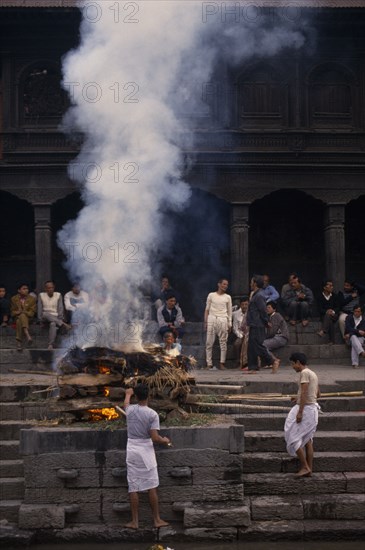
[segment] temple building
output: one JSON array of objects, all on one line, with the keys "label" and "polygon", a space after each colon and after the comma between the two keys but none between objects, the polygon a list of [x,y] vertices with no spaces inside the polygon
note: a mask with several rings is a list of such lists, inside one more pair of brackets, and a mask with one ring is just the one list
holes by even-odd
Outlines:
[{"label": "temple building", "polygon": [[[276,19],[301,17],[307,21],[310,47],[282,49],[276,56],[251,56],[238,66],[218,66],[203,91],[206,108],[197,121],[193,151],[194,165],[187,175],[197,203],[206,197],[212,209],[216,208],[228,242],[228,250],[220,251],[222,264],[232,281],[231,293],[235,296],[247,291],[250,273],[267,271],[278,285],[286,281],[289,272],[298,271],[308,285],[314,287],[325,277],[331,278],[339,291],[346,276],[365,281],[365,0],[359,0],[259,0],[254,4],[266,15]],[[59,127],[69,104],[68,95],[60,86],[62,57],[78,44],[81,15],[74,0],[2,0],[0,7],[1,62],[0,89],[0,191],[1,203],[0,280],[15,292],[15,282],[33,281],[35,288],[41,289],[45,280],[55,278],[60,289],[66,290],[69,283],[62,265],[63,255],[56,242],[57,231],[70,219],[75,218],[82,205],[80,192],[68,176],[67,165],[78,153],[83,136],[66,136]],[[242,10],[230,17],[241,17],[248,2],[231,3]],[[219,13],[229,3],[211,2],[211,6]]]}]

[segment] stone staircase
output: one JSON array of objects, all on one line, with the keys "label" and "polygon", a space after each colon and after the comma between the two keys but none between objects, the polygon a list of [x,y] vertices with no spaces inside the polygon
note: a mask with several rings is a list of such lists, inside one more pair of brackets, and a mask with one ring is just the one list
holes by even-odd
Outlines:
[{"label": "stone staircase", "polygon": [[[214,389],[209,390],[209,384],[198,384],[194,392],[200,395],[201,403],[195,410],[201,409],[235,415],[236,422],[245,426],[245,451],[243,455],[243,479],[245,496],[249,502],[252,524],[242,538],[248,540],[286,538],[304,538],[314,536],[321,538],[347,538],[351,532],[355,538],[360,532],[364,536],[365,504],[365,397],[329,397],[320,400],[321,410],[318,428],[314,441],[315,454],[313,475],[309,478],[297,479],[294,474],[298,469],[298,460],[287,455],[283,433],[286,412],[276,412],[275,407],[289,407],[289,398],[266,400],[262,401],[257,395],[264,386],[264,392],[296,393],[296,384],[265,381],[235,387],[214,384]],[[321,385],[321,393],[349,391],[347,381]],[[365,379],[351,382],[352,390],[365,390]],[[256,395],[250,400],[239,396],[250,392]],[[262,405],[273,410],[259,410]],[[245,409],[248,403],[253,409]]]},{"label": "stone staircase", "polygon": [[[245,426],[245,452],[243,456],[243,478],[245,495],[250,505],[252,525],[242,536],[248,540],[284,538],[308,536],[312,533],[322,533],[324,539],[331,531],[341,534],[360,533],[365,517],[365,428],[364,421],[365,397],[333,397],[321,401],[323,412],[319,419],[319,427],[315,437],[315,453],[314,472],[311,478],[296,480],[293,474],[297,468],[297,462],[286,454],[283,436],[283,429],[286,411],[261,411],[262,402],[258,399],[249,402],[259,408],[247,411],[243,405],[248,402],[238,396],[243,393],[275,392],[285,394],[296,392],[296,384],[269,375],[265,382],[252,380],[238,381],[235,371],[231,371],[234,379],[228,391],[218,378],[213,391],[209,388],[213,382],[198,383],[196,390],[206,402],[206,410],[234,415],[235,421]],[[8,347],[0,349],[0,373],[2,377],[0,389],[0,518],[16,526],[24,491],[23,463],[19,454],[19,442],[20,430],[32,427],[41,419],[51,417],[44,399],[48,393],[33,394],[52,385],[52,366],[55,356],[63,351],[50,352],[46,350],[46,335],[40,331],[32,348],[18,352],[15,348],[15,340],[12,334],[0,334],[0,343]],[[338,364],[348,366],[350,353],[344,344],[332,345],[322,343],[322,339],[315,334],[320,325],[313,322],[307,327],[290,327],[291,343],[282,353],[283,362],[295,348],[306,353],[311,364]],[[205,334],[201,323],[187,323],[183,353],[195,355],[203,363]],[[342,381],[321,386],[322,393],[356,390],[365,390],[365,378],[347,381],[344,367]],[[266,406],[288,407],[288,399],[265,401]],[[227,367],[235,364],[230,345]],[[19,376],[26,371],[28,375],[27,383]],[[150,334],[154,334],[156,326],[151,324]],[[223,398],[228,394],[232,398],[228,401]]]}]

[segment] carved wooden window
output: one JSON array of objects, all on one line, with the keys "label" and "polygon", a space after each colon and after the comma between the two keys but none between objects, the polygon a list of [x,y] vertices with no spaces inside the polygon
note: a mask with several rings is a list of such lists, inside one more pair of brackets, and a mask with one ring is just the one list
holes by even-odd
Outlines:
[{"label": "carved wooden window", "polygon": [[312,75],[310,80],[309,95],[309,102],[311,121],[312,125],[320,127],[348,126],[352,126],[353,120],[353,82],[351,76],[341,69],[336,67],[330,67],[326,66],[316,70]]},{"label": "carved wooden window", "polygon": [[286,105],[286,87],[282,85],[277,73],[271,68],[262,68],[254,70],[243,76],[238,83],[238,111],[239,125],[244,126],[271,126],[281,126],[285,117]]},{"label": "carved wooden window", "polygon": [[48,66],[43,64],[39,64],[28,71],[23,79],[20,94],[20,109],[21,121],[23,125],[30,126],[44,125],[51,126],[57,126],[67,107],[67,95],[60,85],[61,79],[61,73],[57,68]]}]

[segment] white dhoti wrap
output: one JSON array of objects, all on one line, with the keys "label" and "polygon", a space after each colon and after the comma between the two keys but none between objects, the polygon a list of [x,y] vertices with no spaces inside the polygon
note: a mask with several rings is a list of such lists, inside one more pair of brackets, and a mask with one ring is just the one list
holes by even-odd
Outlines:
[{"label": "white dhoti wrap", "polygon": [[127,455],[126,459],[127,469],[128,491],[131,492],[139,492],[148,490],[156,487],[159,485],[159,481],[156,458],[152,440],[150,439],[128,439],[127,446]]},{"label": "white dhoti wrap", "polygon": [[309,441],[311,441],[316,430],[318,422],[318,410],[320,409],[318,404],[316,403],[312,404],[304,405],[302,419],[299,423],[295,420],[299,410],[299,405],[296,405],[292,408],[287,417],[284,428],[287,451],[291,456],[296,456],[296,451],[300,448],[304,447]]}]

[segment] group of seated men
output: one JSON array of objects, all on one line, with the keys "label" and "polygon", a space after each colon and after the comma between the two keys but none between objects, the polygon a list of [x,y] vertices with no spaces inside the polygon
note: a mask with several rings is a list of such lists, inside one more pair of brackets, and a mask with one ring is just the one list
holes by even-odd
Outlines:
[{"label": "group of seated men", "polygon": [[4,286],[0,286],[0,302],[1,326],[5,327],[12,323],[15,323],[17,348],[20,352],[24,345],[31,346],[33,342],[29,329],[30,322],[36,318],[42,323],[49,326],[48,337],[48,350],[54,349],[55,342],[58,330],[61,329],[67,331],[71,329],[71,325],[67,322],[78,309],[87,306],[89,299],[88,293],[82,290],[79,284],[75,283],[72,287],[71,291],[67,292],[63,298],[61,293],[55,291],[55,285],[53,281],[47,281],[44,286],[44,292],[40,292],[38,297],[34,292],[30,293],[28,284],[23,283],[18,286],[17,294],[12,296],[10,300],[6,297],[6,290]]}]

